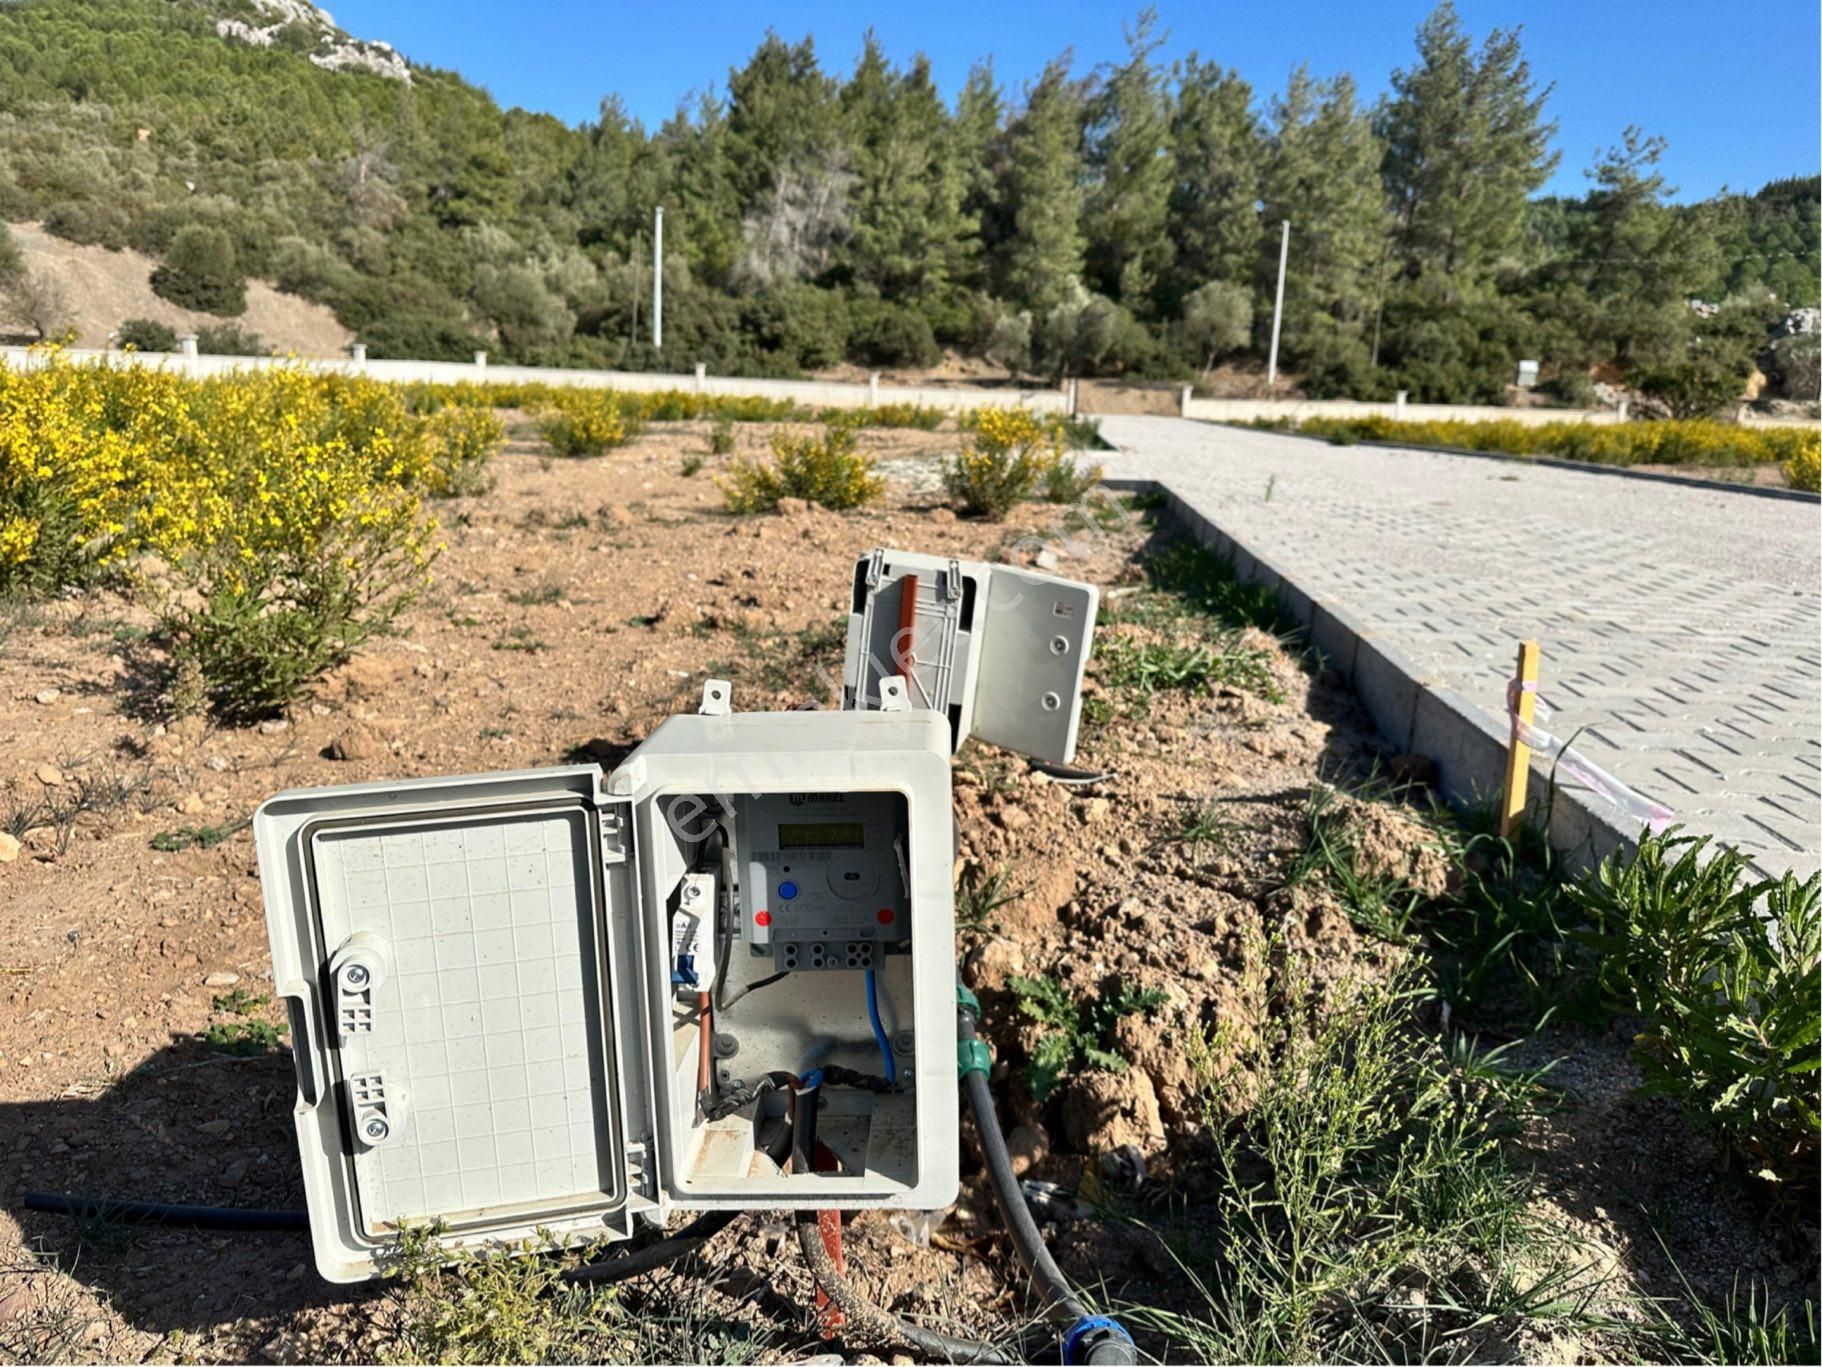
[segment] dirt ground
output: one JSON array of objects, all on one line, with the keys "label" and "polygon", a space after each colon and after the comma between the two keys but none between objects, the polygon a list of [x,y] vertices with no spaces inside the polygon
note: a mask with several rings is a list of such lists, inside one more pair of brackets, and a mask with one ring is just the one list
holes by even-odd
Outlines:
[{"label": "dirt ground", "polygon": [[[9,1166],[0,1209],[0,1342],[41,1359],[291,1361],[369,1357],[385,1348],[386,1292],[326,1287],[312,1272],[306,1236],[89,1227],[20,1210],[18,1194],[35,1188],[282,1209],[303,1204],[290,1120],[294,1086],[287,1052],[260,1047],[262,1023],[277,1024],[255,854],[244,823],[279,788],[526,767],[588,757],[610,767],[667,715],[694,707],[705,677],[731,677],[743,711],[828,701],[838,680],[852,561],[874,545],[1025,563],[1047,550],[1061,573],[1102,585],[1104,640],[1141,631],[1120,610],[1144,581],[1135,557],[1156,532],[1112,501],[1096,515],[1030,503],[1001,527],[956,520],[938,495],[935,458],[954,446],[952,433],[869,432],[890,486],[880,508],[733,518],[722,511],[706,424],[658,427],[631,448],[594,462],[554,462],[521,436],[497,459],[492,492],[441,507],[448,545],[402,636],[368,648],[283,721],[239,731],[161,719],[160,680],[139,607],[106,592],[56,602],[0,628],[0,820],[29,806],[91,809],[29,830],[20,857],[0,866],[0,1146]],[[1258,991],[1254,944],[1275,933],[1341,973],[1382,968],[1387,951],[1361,937],[1337,900],[1285,889],[1276,871],[1301,840],[1311,785],[1363,776],[1384,760],[1358,702],[1318,664],[1255,632],[1281,702],[1237,690],[1159,695],[1146,710],[1085,724],[1078,764],[1109,776],[1088,787],[1052,782],[1015,756],[970,744],[956,761],[964,887],[1003,872],[1011,897],[964,937],[964,972],[980,992],[997,1056],[1030,1048],[1008,979],[1043,972],[1084,993],[1117,981],[1159,991],[1166,1005],[1117,1027],[1127,1072],[1082,1074],[1041,1107],[1012,1086],[1002,1117],[1021,1170],[1086,1198],[1110,1182],[1141,1204],[1183,1199],[1173,1180],[1201,1153],[1203,1120],[1189,1042]],[[1578,1052],[1591,1109],[1536,1138],[1555,1203],[1625,1280],[1652,1278],[1652,1231],[1669,1222],[1708,1247],[1692,1274],[1724,1291],[1733,1270],[1791,1279],[1767,1260],[1675,1114],[1631,1098],[1623,1042],[1595,1039]],[[852,1225],[848,1256],[867,1290],[903,1312],[943,1308],[957,1324],[992,1330],[1027,1313],[968,1139],[963,1198],[920,1248],[875,1214]],[[1143,1225],[1065,1219],[1054,1244],[1071,1275],[1139,1301],[1194,1310],[1165,1242]],[[718,1302],[789,1325],[811,1289],[781,1224],[739,1222],[714,1245]],[[1382,850],[1413,881],[1446,876],[1418,827],[1391,822]],[[1235,823],[1215,849],[1174,838],[1216,794]],[[1577,1344],[1540,1344],[1531,1360],[1575,1358]],[[740,427],[742,449],[762,447],[765,429]]]}]

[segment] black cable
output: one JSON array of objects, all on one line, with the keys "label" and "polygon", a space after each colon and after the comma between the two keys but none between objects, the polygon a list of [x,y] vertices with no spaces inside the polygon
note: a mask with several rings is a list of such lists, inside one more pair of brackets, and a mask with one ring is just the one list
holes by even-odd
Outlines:
[{"label": "black cable", "polygon": [[[1054,1312],[1073,1321],[1064,1343],[1066,1360],[1092,1363],[1133,1364],[1138,1361],[1136,1348],[1124,1329],[1112,1321],[1093,1316],[1080,1299],[1050,1253],[1022,1194],[999,1123],[985,1069],[971,1066],[965,1073],[968,1096],[997,1205],[1020,1258]],[[958,1008],[958,1033],[964,1057],[978,1038],[974,1013],[965,1006]]]},{"label": "black cable", "polygon": [[[740,1218],[742,1211],[713,1211],[701,1215],[673,1234],[648,1245],[565,1270],[561,1275],[564,1282],[595,1285],[613,1284],[650,1272],[697,1252],[716,1235]],[[780,1167],[790,1152],[794,1129],[787,1113],[787,1123],[781,1125],[763,1151]],[[765,1079],[773,1089],[790,1085],[795,1079],[788,1073],[772,1072]]]},{"label": "black cable", "polygon": [[[725,1000],[716,1000],[714,1004],[717,1014],[725,1012],[749,994],[762,988],[775,984],[790,975],[790,970],[783,970],[748,984]],[[725,972],[718,968],[715,985],[717,992],[723,984]]]},{"label": "black cable", "polygon": [[197,1228],[249,1232],[286,1232],[308,1230],[307,1211],[172,1204],[98,1196],[82,1196],[41,1191],[25,1193],[21,1199],[25,1209],[77,1218],[125,1224],[186,1225]]},{"label": "black cable", "polygon": [[[1089,1314],[1050,1253],[1024,1199],[997,1118],[986,1073],[977,1067],[966,1073],[966,1088],[996,1200],[1021,1261],[1030,1273],[1046,1300],[1055,1308],[1078,1320]],[[977,1038],[974,1016],[968,1009],[958,1010],[958,1033],[964,1047]]]},{"label": "black cable", "polygon": [[867,1300],[849,1283],[823,1245],[817,1210],[805,1210],[798,1212],[797,1229],[800,1248],[816,1282],[853,1325],[885,1337],[901,1339],[942,1362],[1005,1364],[1014,1361],[987,1343],[955,1337],[911,1323]]}]

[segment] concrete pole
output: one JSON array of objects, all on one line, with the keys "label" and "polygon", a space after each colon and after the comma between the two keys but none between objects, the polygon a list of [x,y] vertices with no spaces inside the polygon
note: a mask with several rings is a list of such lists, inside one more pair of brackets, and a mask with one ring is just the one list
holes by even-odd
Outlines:
[{"label": "concrete pole", "polygon": [[1289,221],[1284,219],[1281,223],[1281,244],[1268,366],[1268,388],[1275,385],[1280,335],[1285,275],[1288,253]]},{"label": "concrete pole", "polygon": [[659,206],[654,209],[653,280],[652,306],[653,310],[652,338],[654,349],[661,351],[663,342],[662,301],[663,208]]}]

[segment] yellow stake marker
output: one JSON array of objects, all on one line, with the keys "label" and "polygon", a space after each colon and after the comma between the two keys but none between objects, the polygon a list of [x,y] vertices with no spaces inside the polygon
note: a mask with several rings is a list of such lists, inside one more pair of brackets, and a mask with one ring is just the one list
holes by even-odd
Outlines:
[{"label": "yellow stake marker", "polygon": [[[1501,837],[1510,837],[1522,818],[1526,803],[1531,749],[1519,739],[1519,726],[1514,721],[1510,736],[1500,828]],[[1517,680],[1516,709],[1518,718],[1528,725],[1534,721],[1537,682],[1539,673],[1540,647],[1534,640],[1520,643],[1517,654]]]}]

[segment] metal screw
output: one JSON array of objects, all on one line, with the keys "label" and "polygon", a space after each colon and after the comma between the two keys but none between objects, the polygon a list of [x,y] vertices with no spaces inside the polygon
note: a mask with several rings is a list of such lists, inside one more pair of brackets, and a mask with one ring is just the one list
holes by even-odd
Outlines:
[{"label": "metal screw", "polygon": [[1059,656],[1067,654],[1070,648],[1070,644],[1067,638],[1060,635],[1052,638],[1050,645],[1050,649],[1053,654]]},{"label": "metal screw", "polygon": [[1054,692],[1046,692],[1041,699],[1041,705],[1045,711],[1055,711],[1060,709],[1061,703],[1060,696]]},{"label": "metal screw", "polygon": [[351,987],[359,988],[367,984],[370,976],[369,971],[364,965],[357,963],[350,963],[345,967],[343,975],[345,983]]},{"label": "metal screw", "polygon": [[376,1116],[368,1119],[364,1124],[364,1133],[368,1139],[377,1142],[385,1139],[389,1133],[389,1127],[386,1121],[382,1118]]}]

